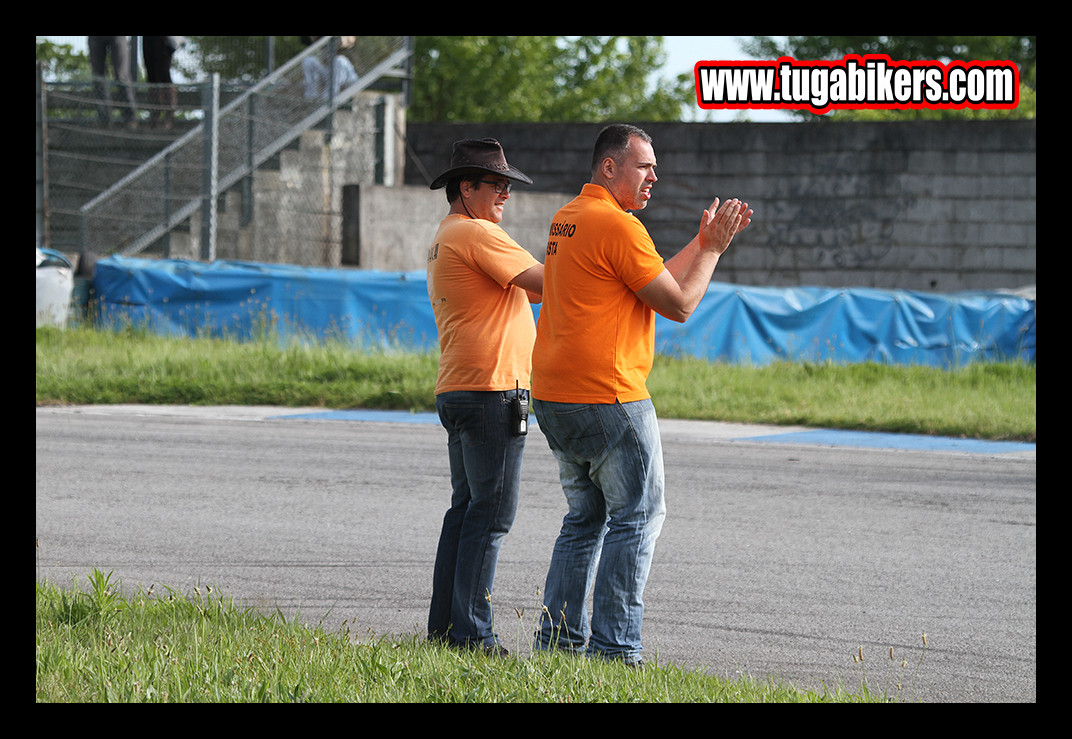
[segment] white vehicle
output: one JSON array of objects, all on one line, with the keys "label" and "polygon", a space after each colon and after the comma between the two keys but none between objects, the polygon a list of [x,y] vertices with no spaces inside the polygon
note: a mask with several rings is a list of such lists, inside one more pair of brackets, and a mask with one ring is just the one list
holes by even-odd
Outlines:
[{"label": "white vehicle", "polygon": [[70,309],[74,279],[72,263],[60,252],[49,249],[36,248],[36,327],[51,326],[65,327]]}]

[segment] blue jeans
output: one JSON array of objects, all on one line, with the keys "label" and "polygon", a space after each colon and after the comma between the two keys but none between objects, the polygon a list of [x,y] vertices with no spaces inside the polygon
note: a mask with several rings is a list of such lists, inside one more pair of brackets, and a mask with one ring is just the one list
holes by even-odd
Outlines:
[{"label": "blue jeans", "polygon": [[[644,591],[656,542],[665,516],[663,460],[657,417],[650,399],[623,404],[570,404],[533,400],[533,410],[559,464],[560,478],[568,506],[554,550],[545,585],[544,607],[535,641],[536,650],[559,649],[630,662],[640,659]],[[593,597],[592,615],[589,621],[587,604],[589,593]]]},{"label": "blue jeans", "polygon": [[[319,96],[326,100],[330,101],[333,96],[327,92],[329,72],[324,63],[312,57],[307,57],[302,61],[305,87],[305,99],[312,99]],[[338,95],[340,91],[356,83],[359,79],[350,60],[340,55],[335,57],[333,62],[334,86],[333,94]]]},{"label": "blue jeans", "polygon": [[428,624],[429,638],[473,646],[489,647],[498,644],[490,600],[501,543],[513,524],[518,504],[520,476],[525,436],[515,435],[511,405],[516,390],[497,392],[448,392],[437,395],[437,410],[442,424],[447,431],[452,493],[450,507],[444,518],[437,551]]}]

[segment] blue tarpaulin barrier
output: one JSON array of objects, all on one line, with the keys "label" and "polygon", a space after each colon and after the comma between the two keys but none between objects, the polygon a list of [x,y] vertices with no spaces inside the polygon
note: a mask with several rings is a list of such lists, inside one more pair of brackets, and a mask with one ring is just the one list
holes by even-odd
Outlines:
[{"label": "blue tarpaulin barrier", "polygon": [[1035,301],[1001,292],[940,294],[858,288],[761,288],[712,283],[703,301],[684,325],[657,318],[656,348],[660,352],[732,362],[762,365],[775,361],[803,361],[848,363],[867,362],[952,368],[976,362],[1016,360],[1035,362]]},{"label": "blue tarpaulin barrier", "polygon": [[381,272],[223,261],[210,262],[110,257],[97,261],[94,277],[97,310],[102,323],[116,326],[135,325],[165,335],[210,336],[244,339],[272,336],[303,339],[338,339],[356,342],[375,342],[422,349],[437,347],[437,333],[427,295],[425,272]]},{"label": "blue tarpaulin barrier", "polygon": [[[658,317],[656,325],[656,348],[659,353],[735,363],[762,365],[775,361],[872,362],[952,368],[976,362],[1015,360],[1035,362],[1035,301],[997,291],[939,294],[871,289],[827,288],[765,288],[713,283],[697,310],[684,325]],[[209,263],[188,261],[109,257],[97,262],[93,283],[99,320],[110,326],[132,325],[163,334],[244,339],[270,335],[302,339],[334,339],[422,350],[435,349],[438,340],[423,271],[383,272],[220,261]]]}]

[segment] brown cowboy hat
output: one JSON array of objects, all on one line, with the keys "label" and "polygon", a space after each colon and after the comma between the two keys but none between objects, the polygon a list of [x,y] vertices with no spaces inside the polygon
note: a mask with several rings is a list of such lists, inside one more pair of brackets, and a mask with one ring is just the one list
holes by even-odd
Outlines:
[{"label": "brown cowboy hat", "polygon": [[450,167],[436,178],[430,185],[430,189],[441,189],[453,178],[467,174],[489,172],[532,185],[532,180],[521,171],[507,163],[502,147],[496,139],[486,138],[477,140],[463,140],[454,142]]}]

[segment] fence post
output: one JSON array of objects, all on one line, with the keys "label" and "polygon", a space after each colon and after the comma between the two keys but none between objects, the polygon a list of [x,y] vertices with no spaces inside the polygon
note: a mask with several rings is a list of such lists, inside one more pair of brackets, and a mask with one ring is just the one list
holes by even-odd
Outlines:
[{"label": "fence post", "polygon": [[164,258],[169,259],[171,255],[171,206],[173,197],[172,192],[172,171],[173,155],[170,150],[165,153],[164,160],[163,205],[162,224],[163,228],[162,247]]},{"label": "fence post", "polygon": [[47,97],[47,93],[43,80],[43,64],[37,61],[36,68],[37,102],[36,179],[36,240],[37,246],[50,247],[48,176]]},{"label": "fence post", "polygon": [[220,78],[218,73],[213,73],[203,89],[203,104],[205,115],[203,130],[204,136],[202,194],[202,207],[200,256],[203,261],[214,261],[216,254],[216,228],[218,201],[219,100]]}]

